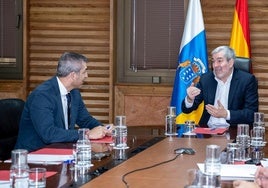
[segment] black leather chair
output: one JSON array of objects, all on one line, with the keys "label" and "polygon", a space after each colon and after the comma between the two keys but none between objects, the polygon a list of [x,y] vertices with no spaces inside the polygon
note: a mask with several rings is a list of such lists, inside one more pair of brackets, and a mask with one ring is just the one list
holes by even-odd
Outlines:
[{"label": "black leather chair", "polygon": [[250,58],[238,57],[237,56],[234,64],[235,69],[236,68],[250,73],[251,71],[251,63],[252,63]]},{"label": "black leather chair", "polygon": [[0,99],[0,160],[5,160],[10,158],[11,156],[11,152],[14,148],[17,138],[19,127],[20,118],[24,107],[25,102],[21,99],[14,98],[10,98],[8,99]]}]

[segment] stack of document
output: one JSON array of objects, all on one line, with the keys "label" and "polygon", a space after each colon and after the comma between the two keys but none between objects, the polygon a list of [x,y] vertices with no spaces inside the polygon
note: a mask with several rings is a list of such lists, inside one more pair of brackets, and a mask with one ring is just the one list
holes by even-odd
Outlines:
[{"label": "stack of document", "polygon": [[[226,164],[222,164],[221,167],[221,179],[224,180],[254,180],[254,175],[257,169],[257,166],[255,165],[249,165],[245,164],[239,165],[235,165],[229,164],[231,165]],[[204,163],[199,163],[197,164],[200,170],[204,173]]]},{"label": "stack of document", "polygon": [[[45,148],[29,153],[27,157],[28,157],[28,163],[35,164],[59,164],[65,161],[70,161],[74,160],[73,150],[72,149],[68,149],[50,148]],[[11,160],[7,160],[4,162],[11,162]]]},{"label": "stack of document", "polygon": [[73,152],[73,150],[71,149],[67,149],[49,148],[45,148],[29,153],[28,156],[28,163],[38,163],[45,164],[56,164],[61,163],[65,161],[70,161],[74,159]]}]

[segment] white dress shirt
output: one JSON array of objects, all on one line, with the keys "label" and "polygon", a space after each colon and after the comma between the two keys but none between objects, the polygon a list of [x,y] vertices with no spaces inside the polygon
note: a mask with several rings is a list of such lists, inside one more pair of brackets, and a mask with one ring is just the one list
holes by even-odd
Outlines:
[{"label": "white dress shirt", "polygon": [[61,82],[57,76],[57,79],[58,83],[61,96],[62,104],[63,111],[64,115],[65,129],[68,129],[68,111],[67,100],[66,96],[68,92],[64,86]]},{"label": "white dress shirt", "polygon": [[228,99],[230,87],[231,80],[232,78],[232,74],[231,74],[225,83],[217,78],[215,76],[215,79],[218,83],[215,96],[214,105],[215,106],[217,107],[218,105],[217,101],[219,100],[224,107],[227,111],[227,117],[225,118],[218,118],[211,116],[208,122],[208,126],[211,127],[228,127],[231,125],[225,121],[230,119],[230,112],[228,109]]},{"label": "white dress shirt", "polygon": [[[207,124],[209,128],[210,127],[228,127],[231,125],[225,120],[230,120],[230,112],[228,109],[228,99],[230,87],[231,80],[233,75],[233,72],[228,78],[226,82],[225,83],[215,77],[215,79],[218,83],[216,90],[215,98],[214,102],[214,106],[216,106],[217,108],[218,104],[217,102],[219,99],[221,103],[227,111],[227,117],[225,118],[218,118],[211,116]],[[192,107],[193,103],[189,103],[186,95],[185,100],[185,104],[187,108],[188,108]]]}]

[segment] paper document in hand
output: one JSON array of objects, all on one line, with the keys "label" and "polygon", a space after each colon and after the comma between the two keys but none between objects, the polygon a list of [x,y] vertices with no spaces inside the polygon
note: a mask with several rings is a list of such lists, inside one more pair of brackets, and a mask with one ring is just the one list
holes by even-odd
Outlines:
[{"label": "paper document in hand", "polygon": [[[222,164],[221,167],[221,179],[224,180],[238,180],[236,179],[245,180],[254,180],[254,175],[257,169],[257,166],[255,165],[245,165],[247,164],[240,165],[226,164]],[[197,165],[202,172],[204,172],[204,163],[198,163]]]}]

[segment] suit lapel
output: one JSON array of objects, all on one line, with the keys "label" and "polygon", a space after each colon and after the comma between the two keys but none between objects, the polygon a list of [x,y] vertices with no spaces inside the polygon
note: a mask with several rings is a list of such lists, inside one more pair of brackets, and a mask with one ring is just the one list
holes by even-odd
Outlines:
[{"label": "suit lapel", "polygon": [[63,110],[63,106],[61,98],[61,96],[58,84],[57,79],[55,76],[53,79],[53,87],[55,88],[54,90],[56,94],[56,103],[58,107],[59,111],[61,115],[61,118],[62,126],[65,130],[65,123]]},{"label": "suit lapel", "polygon": [[238,79],[236,72],[236,70],[233,71],[233,75],[230,85],[230,87],[228,99],[228,107],[230,107],[230,105],[234,98],[235,92],[239,86],[237,81]]},{"label": "suit lapel", "polygon": [[211,83],[210,81],[208,92],[209,90],[208,95],[208,104],[210,104],[214,105],[215,98],[217,86],[217,82],[214,77],[214,73],[213,75],[213,78],[211,79]]}]

